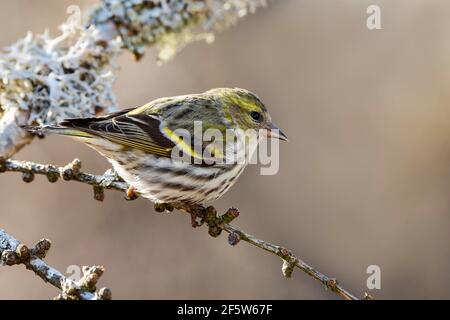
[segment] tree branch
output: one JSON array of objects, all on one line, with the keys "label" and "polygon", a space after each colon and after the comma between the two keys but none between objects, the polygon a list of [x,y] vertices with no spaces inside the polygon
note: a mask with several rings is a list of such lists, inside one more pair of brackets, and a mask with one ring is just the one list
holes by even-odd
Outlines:
[{"label": "tree branch", "polygon": [[29,249],[26,245],[22,244],[12,236],[6,233],[4,230],[0,229],[0,265],[5,265],[9,266],[23,264],[27,269],[31,270],[37,275],[45,281],[58,288],[62,291],[55,299],[61,299],[102,300],[111,300],[111,291],[107,288],[103,288],[96,292],[96,284],[100,276],[104,273],[104,268],[100,266],[88,267],[83,267],[83,277],[78,281],[74,281],[66,277],[59,271],[51,267],[43,260],[51,246],[51,242],[46,239],[41,239],[33,248]]},{"label": "tree branch", "polygon": [[[247,242],[254,246],[277,256],[283,260],[282,273],[287,278],[291,278],[294,269],[297,268],[321,283],[328,289],[345,299],[350,300],[359,300],[356,296],[352,294],[342,287],[335,278],[330,278],[304,262],[285,248],[259,239],[229,224],[240,214],[236,208],[230,208],[225,214],[218,216],[216,211],[213,207],[191,206],[180,203],[172,203],[174,204],[155,205],[155,209],[160,212],[167,210],[179,209],[190,214],[193,227],[197,227],[206,224],[210,235],[216,237],[224,230],[229,233],[228,241],[231,245],[235,245],[242,241]],[[55,182],[60,178],[67,181],[71,180],[92,185],[94,192],[94,199],[102,201],[104,198],[104,189],[116,190],[126,192],[128,198],[130,193],[129,186],[116,174],[109,170],[104,175],[94,175],[80,171],[81,167],[81,161],[76,159],[69,164],[63,167],[59,167],[54,165],[46,165],[29,162],[13,160],[0,160],[0,172],[21,172],[24,182],[32,182],[35,174],[48,176],[47,177],[50,182]],[[364,298],[368,299],[371,297],[366,294]]]}]

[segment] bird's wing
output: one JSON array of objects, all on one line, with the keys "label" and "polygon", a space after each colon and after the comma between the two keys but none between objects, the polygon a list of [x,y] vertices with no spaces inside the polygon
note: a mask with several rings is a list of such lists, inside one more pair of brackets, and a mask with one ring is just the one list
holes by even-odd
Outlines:
[{"label": "bird's wing", "polygon": [[107,115],[103,117],[95,118],[67,119],[60,123],[59,126],[81,131],[91,135],[100,137],[123,146],[140,150],[152,154],[163,157],[171,157],[171,152],[176,143],[170,139],[160,130],[161,122],[157,115],[140,113],[138,114],[129,114],[133,109],[128,109],[119,112]]},{"label": "bird's wing", "polygon": [[[138,110],[133,108],[124,110],[101,117],[93,118],[67,119],[57,125],[60,128],[70,128],[58,133],[77,136],[84,136],[88,135],[100,137],[123,146],[140,150],[155,155],[168,158],[172,158],[172,151],[176,152],[175,156],[180,157],[181,160],[203,165],[205,164],[202,154],[197,152],[191,141],[191,137],[184,137],[178,132],[161,123],[161,118],[156,114],[135,111]],[[177,150],[173,150],[176,146]]]}]

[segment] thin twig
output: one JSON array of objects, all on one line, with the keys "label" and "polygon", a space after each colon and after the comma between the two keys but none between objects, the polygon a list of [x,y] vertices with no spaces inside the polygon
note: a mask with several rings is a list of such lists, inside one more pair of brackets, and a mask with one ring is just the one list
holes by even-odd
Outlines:
[{"label": "thin twig", "polygon": [[[223,230],[229,233],[228,240],[231,245],[235,245],[240,241],[244,241],[277,256],[281,258],[283,262],[282,269],[283,275],[289,279],[292,275],[293,269],[298,268],[316,280],[320,282],[331,291],[348,300],[359,300],[356,296],[352,294],[342,287],[335,278],[328,277],[314,268],[304,262],[285,248],[259,239],[229,224],[239,213],[236,208],[230,208],[223,216],[217,216],[216,210],[212,207],[205,208],[201,206],[189,206],[184,204],[177,203],[164,207],[156,206],[157,211],[171,210],[174,208],[184,211],[192,215],[192,225],[195,227],[206,223],[209,229],[209,234],[216,237]],[[110,189],[125,192],[129,191],[129,187],[121,178],[111,171],[107,171],[104,175],[96,175],[85,173],[80,171],[81,165],[81,161],[76,159],[69,164],[63,167],[59,167],[54,165],[46,165],[23,161],[13,160],[0,160],[0,172],[22,172],[24,181],[29,182],[33,181],[34,174],[46,175],[50,182],[56,182],[59,177],[67,181],[72,180],[88,184],[94,187],[94,198],[98,200],[103,200],[103,189]]]},{"label": "thin twig", "polygon": [[358,298],[339,285],[337,279],[328,277],[314,268],[304,262],[299,258],[291,253],[290,251],[283,247],[269,243],[263,240],[261,240],[230,225],[225,225],[223,229],[232,234],[237,234],[241,240],[245,241],[257,247],[280,257],[283,261],[283,265],[282,270],[285,277],[290,278],[294,267],[298,268],[310,276],[319,281],[329,289],[347,300],[359,300]]},{"label": "thin twig", "polygon": [[59,271],[50,266],[43,260],[51,246],[51,242],[47,239],[41,239],[33,248],[29,248],[1,229],[0,230],[0,265],[5,265],[9,266],[23,264],[27,269],[31,270],[42,279],[61,290],[61,293],[54,299],[107,300],[111,299],[111,291],[107,288],[103,288],[96,292],[96,284],[99,278],[104,273],[104,268],[100,266],[88,267],[83,267],[83,277],[78,281],[74,281],[66,277]]}]

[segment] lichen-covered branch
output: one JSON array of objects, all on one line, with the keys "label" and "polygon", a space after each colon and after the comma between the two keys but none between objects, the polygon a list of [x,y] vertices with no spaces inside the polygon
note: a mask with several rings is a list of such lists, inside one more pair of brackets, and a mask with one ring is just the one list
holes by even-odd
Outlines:
[{"label": "lichen-covered branch", "polygon": [[[307,264],[284,247],[278,246],[257,238],[245,232],[234,227],[230,224],[239,214],[238,210],[234,208],[230,208],[226,213],[220,216],[213,207],[191,206],[180,203],[175,203],[171,204],[159,204],[154,207],[159,212],[176,209],[182,210],[190,214],[192,226],[196,227],[206,224],[210,235],[216,237],[224,230],[229,233],[228,241],[231,245],[235,245],[242,241],[247,242],[257,247],[277,256],[282,259],[282,273],[287,278],[291,278],[294,269],[297,268],[320,282],[328,289],[345,299],[352,300],[357,300],[358,298],[343,288],[336,279],[328,277]],[[35,174],[48,176],[47,177],[50,182],[55,182],[60,178],[67,181],[72,180],[88,184],[93,186],[94,194],[94,198],[98,200],[104,200],[104,189],[110,189],[126,192],[129,199],[129,186],[118,176],[114,172],[108,171],[103,175],[96,175],[85,173],[81,171],[81,162],[76,159],[69,164],[63,167],[51,165],[46,165],[22,161],[0,159],[0,172],[22,172],[22,179],[26,182],[32,182]],[[366,294],[365,298],[370,298]]]},{"label": "lichen-covered branch", "polygon": [[255,12],[258,7],[267,6],[267,0],[159,0],[155,1],[137,0],[104,0],[101,6],[96,9],[91,16],[90,23],[106,30],[110,37],[117,35],[121,37],[124,46],[139,59],[144,53],[146,47],[156,45],[160,61],[166,61],[172,58],[178,51],[191,42],[198,40],[205,40],[209,42],[214,40],[214,31],[220,31],[232,25],[248,14]]},{"label": "lichen-covered branch", "polygon": [[51,38],[48,33],[34,35],[30,32],[27,36],[0,52],[0,156],[10,158],[25,145],[31,142],[34,137],[20,129],[20,125],[41,124],[49,124],[67,118],[92,116],[105,111],[113,111],[117,108],[115,97],[112,90],[116,57],[126,48],[138,58],[142,56],[146,47],[156,46],[159,52],[159,61],[166,61],[173,57],[178,51],[190,42],[201,39],[212,41],[214,30],[219,30],[232,24],[258,7],[267,4],[264,0],[103,0],[91,14],[89,20],[84,26],[74,25],[72,19],[61,25],[61,34],[55,38]]},{"label": "lichen-covered branch", "polygon": [[32,140],[32,136],[21,129],[19,125],[53,123],[66,118],[91,116],[106,111],[114,111],[116,107],[115,97],[112,91],[114,77],[112,73],[112,61],[118,54],[120,50],[120,40],[105,42],[101,33],[93,27],[85,29],[78,27],[70,27],[63,25],[61,35],[56,38],[52,38],[47,34],[33,36],[31,33],[3,51],[0,56],[0,156],[10,157]]},{"label": "lichen-covered branch", "polygon": [[51,246],[51,242],[46,239],[41,239],[34,247],[29,248],[1,229],[0,230],[0,265],[9,266],[24,264],[27,269],[31,270],[42,279],[61,290],[61,293],[54,299],[65,299],[70,300],[74,299],[89,300],[111,300],[111,291],[107,288],[103,288],[96,292],[96,285],[100,276],[104,273],[104,268],[100,266],[88,267],[83,267],[83,277],[78,281],[74,281],[66,277],[59,271],[46,264],[44,259]]}]

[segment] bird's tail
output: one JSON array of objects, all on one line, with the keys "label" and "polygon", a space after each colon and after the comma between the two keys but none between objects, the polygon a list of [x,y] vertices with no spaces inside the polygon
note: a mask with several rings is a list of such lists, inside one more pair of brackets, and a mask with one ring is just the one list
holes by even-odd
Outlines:
[{"label": "bird's tail", "polygon": [[65,119],[57,124],[51,125],[33,126],[25,125],[21,126],[21,128],[33,134],[39,135],[52,134],[56,134],[74,137],[85,138],[90,138],[97,137],[95,130],[91,130],[91,125],[95,123],[101,122],[124,114],[134,109],[135,108],[128,108],[130,109],[125,109],[115,112],[99,117],[75,118]]},{"label": "bird's tail", "polygon": [[75,137],[90,138],[94,137],[94,135],[84,131],[75,128],[67,127],[59,124],[57,125],[48,125],[36,126],[22,125],[21,128],[33,134],[39,135],[52,134],[56,134]]}]

